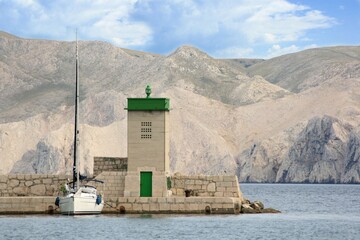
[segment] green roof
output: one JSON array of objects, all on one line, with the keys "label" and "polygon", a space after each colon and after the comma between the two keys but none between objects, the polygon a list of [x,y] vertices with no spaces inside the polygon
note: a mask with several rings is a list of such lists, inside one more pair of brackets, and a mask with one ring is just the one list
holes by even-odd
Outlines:
[{"label": "green roof", "polygon": [[168,98],[128,98],[128,105],[127,110],[130,111],[169,111],[170,109],[170,99]]}]

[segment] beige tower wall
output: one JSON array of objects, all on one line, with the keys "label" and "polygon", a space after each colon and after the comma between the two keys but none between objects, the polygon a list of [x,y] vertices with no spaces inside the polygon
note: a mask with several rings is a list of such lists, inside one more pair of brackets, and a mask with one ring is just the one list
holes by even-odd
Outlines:
[{"label": "beige tower wall", "polygon": [[[153,167],[158,171],[169,173],[169,134],[168,111],[128,111],[128,171],[138,171],[138,168],[149,167]],[[151,126],[142,126],[142,123],[151,123]],[[142,132],[142,130],[151,129],[151,132]],[[142,138],[142,135],[147,135],[147,138]]]}]

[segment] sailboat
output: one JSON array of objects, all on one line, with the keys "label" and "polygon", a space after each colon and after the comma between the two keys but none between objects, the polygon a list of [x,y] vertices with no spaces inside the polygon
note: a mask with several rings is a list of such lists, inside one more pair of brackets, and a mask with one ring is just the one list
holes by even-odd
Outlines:
[{"label": "sailboat", "polygon": [[78,114],[79,110],[79,76],[78,45],[77,36],[76,39],[76,75],[75,116],[74,139],[74,148],[73,175],[73,182],[68,181],[64,186],[63,191],[63,196],[58,196],[55,201],[55,205],[60,208],[60,213],[66,215],[93,214],[100,214],[103,208],[104,204],[104,200],[102,195],[98,193],[96,187],[88,185],[80,185],[80,181],[83,180],[88,182],[93,181],[103,183],[102,181],[94,179],[88,179],[80,175],[78,169],[79,162],[77,158],[78,158],[79,154],[79,132],[78,128],[79,124]]}]

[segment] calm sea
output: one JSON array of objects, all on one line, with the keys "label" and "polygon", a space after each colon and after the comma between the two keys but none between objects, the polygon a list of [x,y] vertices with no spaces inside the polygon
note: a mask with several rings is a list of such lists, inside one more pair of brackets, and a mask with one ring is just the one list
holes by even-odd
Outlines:
[{"label": "calm sea", "polygon": [[238,215],[203,215],[199,216],[193,215],[107,215],[74,217],[38,215],[16,216],[0,216],[0,239],[60,239],[64,240],[77,239],[203,239],[320,239],[338,239],[342,240],[353,239],[360,240],[360,185],[313,185],[291,184],[241,184],[241,188],[245,196],[250,199],[263,201],[266,207],[271,207],[281,210],[282,214]]}]

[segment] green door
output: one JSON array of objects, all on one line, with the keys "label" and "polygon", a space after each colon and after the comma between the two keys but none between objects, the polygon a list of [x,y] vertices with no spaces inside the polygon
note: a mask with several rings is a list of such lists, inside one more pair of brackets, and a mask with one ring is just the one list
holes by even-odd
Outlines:
[{"label": "green door", "polygon": [[152,172],[140,172],[140,197],[151,197],[152,195]]}]

